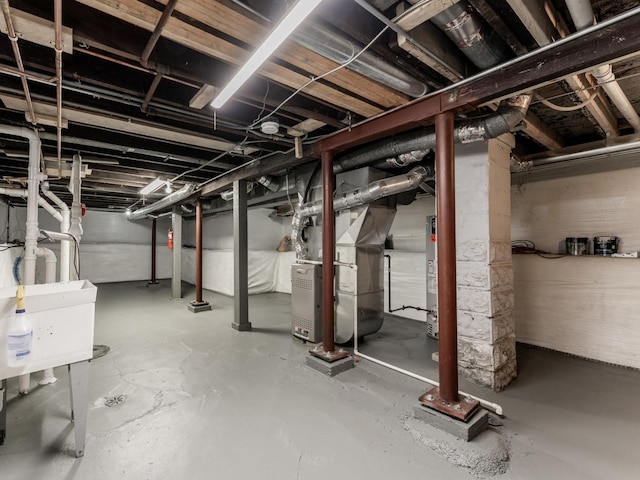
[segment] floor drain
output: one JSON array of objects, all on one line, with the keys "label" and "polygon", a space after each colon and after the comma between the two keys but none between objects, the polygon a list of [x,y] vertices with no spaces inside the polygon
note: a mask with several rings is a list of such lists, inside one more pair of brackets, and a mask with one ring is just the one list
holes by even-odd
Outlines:
[{"label": "floor drain", "polygon": [[105,406],[110,407],[111,407],[123,404],[126,400],[127,399],[126,395],[123,394],[115,396],[105,398]]},{"label": "floor drain", "polygon": [[94,345],[93,348],[93,359],[96,359],[101,357],[105,355],[110,351],[110,347],[109,347],[105,345]]}]

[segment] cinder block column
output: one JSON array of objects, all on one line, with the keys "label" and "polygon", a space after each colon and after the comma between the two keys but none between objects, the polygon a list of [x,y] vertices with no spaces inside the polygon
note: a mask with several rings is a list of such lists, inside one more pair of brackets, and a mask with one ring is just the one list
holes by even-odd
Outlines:
[{"label": "cinder block column", "polygon": [[510,217],[510,155],[513,144],[513,136],[504,135],[496,139],[456,147],[456,243],[457,251],[458,367],[461,374],[495,390],[501,390],[517,376],[513,308],[513,279],[511,258]]}]

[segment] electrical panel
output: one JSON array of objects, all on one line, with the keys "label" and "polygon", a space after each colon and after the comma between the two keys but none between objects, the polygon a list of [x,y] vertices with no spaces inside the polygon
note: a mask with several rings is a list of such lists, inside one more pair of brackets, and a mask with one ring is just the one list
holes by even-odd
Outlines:
[{"label": "electrical panel", "polygon": [[318,343],[322,341],[322,286],[321,265],[300,263],[292,265],[291,278],[292,285],[291,306],[292,332],[293,336],[314,343]]}]

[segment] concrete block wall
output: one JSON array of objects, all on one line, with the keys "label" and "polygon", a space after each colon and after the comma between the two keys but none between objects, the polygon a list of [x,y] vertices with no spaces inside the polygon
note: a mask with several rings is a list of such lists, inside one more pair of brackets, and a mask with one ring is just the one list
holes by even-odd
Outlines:
[{"label": "concrete block wall", "polygon": [[510,182],[509,161],[513,138],[507,135],[490,141],[456,147],[456,226],[458,326],[458,363],[460,373],[482,384],[500,391],[515,378],[517,373],[513,311],[514,305],[510,228]]}]

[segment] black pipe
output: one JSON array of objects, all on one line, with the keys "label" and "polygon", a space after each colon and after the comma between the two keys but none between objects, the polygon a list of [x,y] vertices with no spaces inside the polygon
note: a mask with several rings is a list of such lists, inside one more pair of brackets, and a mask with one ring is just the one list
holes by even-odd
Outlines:
[{"label": "black pipe", "polygon": [[392,313],[398,311],[409,309],[413,309],[418,311],[422,311],[429,312],[430,310],[421,307],[417,307],[408,305],[404,305],[401,307],[394,309],[391,308],[391,255],[387,254],[384,254],[384,257],[388,258],[388,275],[387,273],[388,279],[388,313]]}]

